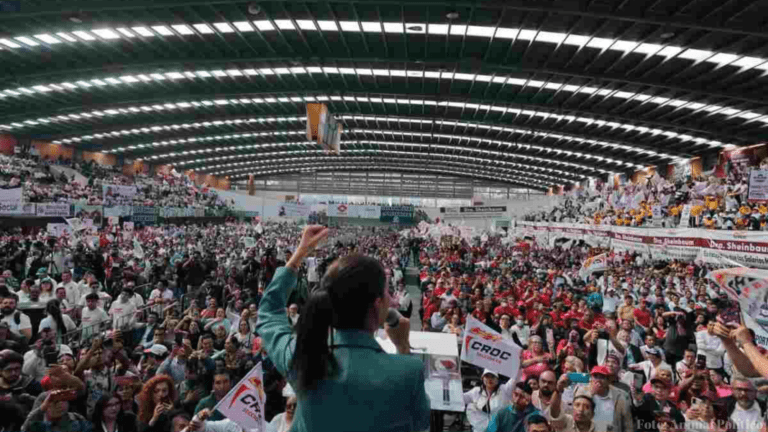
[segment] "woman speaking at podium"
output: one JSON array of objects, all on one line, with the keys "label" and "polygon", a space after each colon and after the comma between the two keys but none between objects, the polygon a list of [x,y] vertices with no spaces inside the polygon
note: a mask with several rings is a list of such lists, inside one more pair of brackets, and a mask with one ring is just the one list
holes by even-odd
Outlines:
[{"label": "woman speaking at podium", "polygon": [[[391,302],[384,269],[376,259],[360,255],[351,255],[340,258],[331,264],[321,280],[319,288],[310,294],[298,321],[296,334],[292,334],[292,328],[285,311],[288,291],[297,284],[297,271],[303,260],[328,234],[327,227],[309,226],[304,230],[300,244],[286,266],[277,270],[260,303],[257,328],[269,357],[296,390],[298,402],[291,431],[410,432],[429,429],[430,405],[425,390],[424,366],[421,360],[405,355],[387,355],[372,336],[385,321]],[[399,324],[393,328],[387,327],[387,333],[400,354],[410,354],[408,319],[400,318]]]}]

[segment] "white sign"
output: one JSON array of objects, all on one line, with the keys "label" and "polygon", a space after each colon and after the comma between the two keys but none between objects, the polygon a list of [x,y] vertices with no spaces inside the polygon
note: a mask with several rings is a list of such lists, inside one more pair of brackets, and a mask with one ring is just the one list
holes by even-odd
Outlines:
[{"label": "white sign", "polygon": [[213,409],[218,410],[221,414],[238,424],[246,431],[251,432],[266,432],[266,423],[264,415],[264,409],[266,401],[266,394],[264,388],[264,382],[261,361],[236,385],[229,392]]},{"label": "white sign", "polygon": [[504,341],[501,335],[471,316],[468,316],[464,336],[464,344],[461,354],[461,360],[482,368],[487,368],[514,379],[518,376],[520,365],[521,348],[515,344]]},{"label": "white sign", "polygon": [[108,217],[108,225],[113,226],[117,226],[119,223],[119,217],[115,216],[112,216]]},{"label": "white sign", "polygon": [[70,217],[70,204],[66,203],[51,203],[47,204],[36,204],[36,212],[37,216],[54,217]]},{"label": "white sign", "polygon": [[47,232],[52,236],[59,237],[66,234],[71,236],[72,232],[71,226],[66,223],[47,223]]},{"label": "white sign", "polygon": [[686,204],[683,208],[681,213],[681,217],[679,227],[682,228],[688,228],[689,226],[689,220],[691,212],[692,207],[691,204]]},{"label": "white sign", "polygon": [[0,214],[22,214],[24,210],[22,202],[22,196],[23,192],[21,186],[16,188],[8,189],[0,189]]},{"label": "white sign", "polygon": [[132,205],[133,203],[133,198],[137,192],[136,186],[113,185],[109,184],[102,185],[103,199],[103,206]]},{"label": "white sign", "polygon": [[768,201],[768,170],[754,169],[750,171],[748,191],[748,202],[763,202]]}]

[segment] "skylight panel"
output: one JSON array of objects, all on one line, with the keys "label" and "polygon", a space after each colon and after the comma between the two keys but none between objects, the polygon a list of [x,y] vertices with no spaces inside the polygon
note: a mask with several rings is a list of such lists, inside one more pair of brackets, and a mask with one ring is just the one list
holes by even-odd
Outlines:
[{"label": "skylight panel", "polygon": [[610,47],[614,43],[615,39],[601,38],[591,38],[587,44],[588,47],[600,49],[606,49]]},{"label": "skylight panel", "polygon": [[23,43],[28,46],[37,46],[40,44],[39,43],[30,38],[25,36],[22,36],[14,38],[18,41]]},{"label": "skylight panel", "polygon": [[132,27],[132,30],[141,36],[146,37],[150,37],[154,36],[154,32],[153,34],[148,28],[144,27]]},{"label": "skylight panel", "polygon": [[357,21],[339,21],[339,26],[341,26],[341,31],[359,32],[361,27],[357,25]]},{"label": "skylight panel", "polygon": [[8,39],[0,39],[0,44],[1,44],[10,48],[15,48],[13,49],[20,48],[22,46]]},{"label": "skylight panel", "polygon": [[152,26],[151,28],[157,33],[163,36],[173,36],[174,34],[168,27],[164,26]]},{"label": "skylight panel", "polygon": [[739,67],[747,69],[752,68],[764,62],[764,59],[758,58],[757,57],[744,56],[730,64],[733,66]]},{"label": "skylight panel", "polygon": [[77,39],[73,37],[67,33],[61,32],[60,32],[56,34],[56,35],[65,40],[69,42],[77,42]]},{"label": "skylight panel", "polygon": [[218,23],[213,23],[213,26],[221,33],[233,33],[236,31],[228,24],[230,23],[224,22],[216,22]]},{"label": "skylight panel", "polygon": [[717,63],[720,66],[724,66],[730,64],[739,58],[739,56],[732,54],[723,53],[719,53],[708,59],[709,62]]},{"label": "skylight panel", "polygon": [[247,32],[251,32],[255,31],[251,24],[247,21],[240,21],[236,22],[233,22],[232,25],[239,31],[244,33]]},{"label": "skylight panel", "polygon": [[85,31],[75,31],[71,33],[73,34],[84,41],[92,41],[96,39],[96,38],[89,33]]},{"label": "skylight panel", "polygon": [[485,26],[470,26],[472,25],[466,27],[466,36],[482,37],[489,38],[493,36],[495,32],[495,27]]},{"label": "skylight panel", "polygon": [[496,31],[495,37],[503,39],[515,39],[519,33],[519,29],[515,28],[511,28],[499,27]]},{"label": "skylight panel", "polygon": [[536,37],[536,41],[540,42],[544,42],[558,44],[562,43],[566,39],[566,35],[562,33],[549,32],[541,31]]},{"label": "skylight panel", "polygon": [[107,28],[102,28],[104,29],[98,29],[92,30],[92,32],[103,39],[109,40],[110,39],[119,39],[120,35],[111,29]]},{"label": "skylight panel", "polygon": [[39,34],[34,36],[34,37],[43,42],[49,44],[58,44],[63,42],[49,34]]},{"label": "skylight panel", "polygon": [[446,35],[448,34],[449,30],[449,25],[447,24],[433,24],[429,23],[427,27],[427,31],[429,34]]},{"label": "skylight panel", "polygon": [[136,36],[135,34],[128,29],[126,28],[117,28],[116,30],[121,34],[126,37],[129,38],[135,38]]},{"label": "skylight panel", "polygon": [[275,25],[279,28],[277,29],[286,30],[295,30],[295,27],[291,20],[286,19],[283,19],[279,20],[274,20]]},{"label": "skylight panel", "polygon": [[611,47],[612,50],[616,50],[620,51],[629,52],[633,51],[638,45],[638,43],[630,41],[625,41],[617,40]]},{"label": "skylight panel", "polygon": [[171,28],[179,34],[182,35],[193,35],[194,31],[188,26],[184,24],[179,24],[177,25],[172,25]]},{"label": "skylight panel", "polygon": [[208,25],[203,23],[198,23],[200,24],[194,24],[193,27],[201,34],[213,34],[214,30],[209,26]]},{"label": "skylight panel", "polygon": [[384,31],[387,33],[394,33],[401,34],[405,32],[405,28],[402,22],[384,22],[383,25]]},{"label": "skylight panel", "polygon": [[526,40],[531,41],[529,40],[534,40],[537,32],[533,30],[521,29],[518,35],[518,39],[522,40]]},{"label": "skylight panel", "polygon": [[706,59],[710,57],[714,54],[712,51],[692,49],[688,49],[679,55],[680,59],[681,58],[687,59],[695,61],[700,61]]}]

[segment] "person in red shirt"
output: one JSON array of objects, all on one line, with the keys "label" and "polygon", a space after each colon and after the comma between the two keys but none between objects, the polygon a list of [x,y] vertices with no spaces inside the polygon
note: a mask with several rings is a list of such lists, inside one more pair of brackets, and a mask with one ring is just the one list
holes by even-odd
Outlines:
[{"label": "person in red shirt", "polygon": [[636,323],[645,329],[647,333],[652,321],[652,316],[650,311],[647,307],[647,302],[645,299],[641,299],[639,303],[639,308],[636,308],[633,312],[633,316]]}]

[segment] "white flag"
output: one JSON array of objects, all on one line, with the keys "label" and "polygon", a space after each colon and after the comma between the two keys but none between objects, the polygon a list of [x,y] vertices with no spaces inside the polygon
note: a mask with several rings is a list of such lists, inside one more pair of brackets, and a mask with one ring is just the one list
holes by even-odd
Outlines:
[{"label": "white flag", "polygon": [[264,408],[266,401],[266,394],[264,388],[262,366],[260,361],[237,385],[233,386],[230,392],[213,408],[242,427],[245,431],[254,432],[266,432],[266,422],[264,416]]},{"label": "white flag", "polygon": [[467,319],[464,337],[464,346],[461,353],[461,360],[482,368],[487,368],[513,379],[517,378],[520,367],[520,360],[522,349],[513,342],[504,341],[500,334],[482,323],[470,315]]}]

